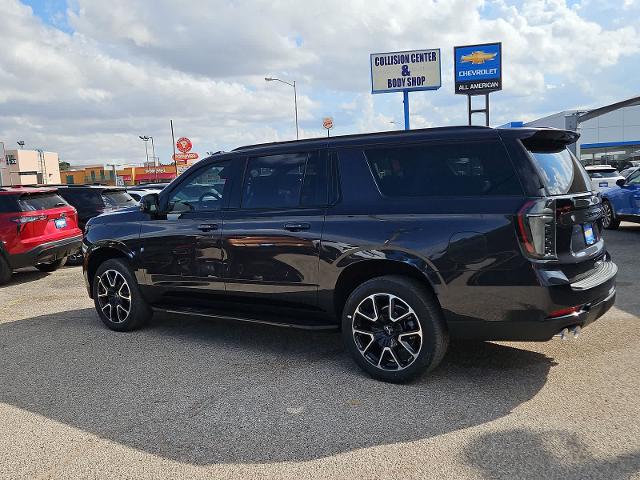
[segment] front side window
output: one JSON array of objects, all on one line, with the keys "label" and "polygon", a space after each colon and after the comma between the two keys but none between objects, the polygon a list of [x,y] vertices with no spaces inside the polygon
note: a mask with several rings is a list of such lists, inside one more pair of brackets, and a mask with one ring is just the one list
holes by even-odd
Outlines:
[{"label": "front side window", "polygon": [[321,161],[317,152],[310,153],[296,153],[256,157],[249,159],[246,171],[243,189],[242,202],[242,208],[255,209],[294,208],[301,206],[325,205],[327,201],[327,181],[326,162]]},{"label": "front side window", "polygon": [[503,146],[498,142],[473,142],[450,144],[427,144],[366,149],[365,153],[376,182],[382,194],[393,197],[428,196],[466,196],[511,195],[523,194],[514,170]]},{"label": "front side window", "polygon": [[205,211],[218,210],[223,207],[223,201],[229,190],[231,170],[231,161],[226,161],[212,164],[200,170],[193,176],[176,187],[171,194],[168,201],[168,211],[172,213],[177,213],[193,211]]},{"label": "front side window", "polygon": [[102,193],[103,200],[106,206],[115,208],[120,207],[129,206],[134,203],[134,199],[125,191],[121,191],[117,190],[111,191],[107,190]]}]

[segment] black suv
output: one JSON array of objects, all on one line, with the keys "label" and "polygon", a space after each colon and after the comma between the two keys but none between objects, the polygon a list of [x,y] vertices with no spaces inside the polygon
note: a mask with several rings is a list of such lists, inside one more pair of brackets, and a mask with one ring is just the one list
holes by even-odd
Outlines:
[{"label": "black suv", "polygon": [[[99,185],[57,185],[58,194],[64,198],[69,204],[75,207],[78,213],[78,225],[80,229],[84,230],[87,222],[92,218],[98,215],[125,207],[129,207],[138,203],[122,188]],[[82,256],[79,252],[68,257],[67,263],[71,265],[79,265],[82,261]]]},{"label": "black suv", "polygon": [[158,194],[147,196],[143,205],[94,218],[87,225],[84,241],[84,269],[88,290],[105,325],[115,330],[134,330],[150,318],[154,310],[213,318],[223,318],[310,329],[341,328],[346,347],[360,366],[376,378],[401,382],[437,365],[445,353],[449,338],[544,341],[569,328],[576,331],[604,314],[614,302],[616,269],[602,241],[601,200],[592,190],[588,175],[565,146],[578,140],[575,132],[549,129],[494,129],[482,127],[452,127],[349,136],[249,146],[214,155],[198,163]]}]

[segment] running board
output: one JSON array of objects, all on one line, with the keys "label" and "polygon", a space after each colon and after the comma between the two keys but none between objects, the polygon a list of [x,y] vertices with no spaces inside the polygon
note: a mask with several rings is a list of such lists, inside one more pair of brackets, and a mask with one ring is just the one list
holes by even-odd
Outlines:
[{"label": "running board", "polygon": [[158,305],[152,307],[154,311],[180,315],[185,315],[193,317],[201,317],[219,320],[227,320],[271,325],[281,327],[308,330],[338,330],[339,326],[334,323],[324,323],[291,319],[289,322],[287,318],[273,319],[266,315],[264,318],[257,318],[250,316],[242,316],[237,314],[215,313],[208,310],[193,308]]}]

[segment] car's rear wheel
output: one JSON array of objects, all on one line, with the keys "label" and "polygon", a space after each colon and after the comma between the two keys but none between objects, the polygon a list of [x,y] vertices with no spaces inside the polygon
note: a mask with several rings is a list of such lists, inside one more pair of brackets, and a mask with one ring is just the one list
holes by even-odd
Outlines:
[{"label": "car's rear wheel", "polygon": [[95,307],[103,323],[112,330],[121,331],[130,331],[140,327],[149,320],[152,315],[152,311],[142,296],[136,280],[125,261],[120,259],[110,259],[101,264],[97,270],[93,282],[93,294]]},{"label": "car's rear wheel", "polygon": [[67,257],[63,257],[63,258],[52,261],[53,262],[35,264],[35,267],[39,270],[43,272],[52,272],[60,268],[66,264]]},{"label": "car's rear wheel", "polygon": [[76,254],[69,255],[67,258],[67,265],[73,266],[77,266],[82,264],[83,262],[83,257],[82,253],[74,253]]},{"label": "car's rear wheel", "polygon": [[620,224],[619,220],[615,218],[615,214],[612,206],[609,201],[605,200],[603,202],[603,227],[606,229],[611,229],[613,230],[618,228]]},{"label": "car's rear wheel", "polygon": [[384,276],[369,280],[354,290],[345,304],[342,321],[342,332],[345,345],[358,365],[373,377],[384,381],[395,382],[407,381],[424,372],[434,369],[441,361],[446,351],[448,343],[448,335],[440,307],[434,295],[423,285],[412,279],[400,276]]},{"label": "car's rear wheel", "polygon": [[12,271],[4,257],[0,253],[0,285],[7,284],[10,280],[12,275]]}]

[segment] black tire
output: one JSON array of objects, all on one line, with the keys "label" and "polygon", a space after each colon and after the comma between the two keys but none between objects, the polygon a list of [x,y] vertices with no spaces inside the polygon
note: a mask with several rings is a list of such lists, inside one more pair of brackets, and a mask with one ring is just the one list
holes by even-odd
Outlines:
[{"label": "black tire", "polygon": [[[119,259],[110,259],[101,264],[97,269],[92,285],[94,304],[99,317],[108,328],[117,331],[131,331],[141,327],[151,318],[153,312],[142,296],[136,280],[125,260]],[[128,292],[129,302],[125,300]],[[126,288],[122,285],[124,281]]]},{"label": "black tire", "polygon": [[620,220],[615,217],[615,213],[613,208],[608,200],[603,200],[603,228],[613,230],[618,229],[620,224]]},{"label": "black tire", "polygon": [[77,253],[67,257],[67,260],[66,265],[71,266],[77,266],[82,265],[83,261],[83,257],[82,253]]},{"label": "black tire", "polygon": [[12,271],[4,257],[0,251],[0,285],[4,285],[10,281],[12,275]]},{"label": "black tire", "polygon": [[[342,334],[346,348],[360,367],[374,378],[389,382],[398,383],[410,380],[437,367],[446,352],[448,344],[448,333],[441,309],[434,294],[425,286],[419,282],[407,277],[391,275],[374,278],[362,284],[351,293],[344,307],[342,317]],[[388,312],[393,310],[395,320],[391,320]],[[407,332],[421,332],[421,336]],[[377,310],[372,310],[375,301]]]},{"label": "black tire", "polygon": [[35,267],[42,272],[52,272],[60,268],[66,264],[67,257],[63,257],[52,262],[36,264]]}]

